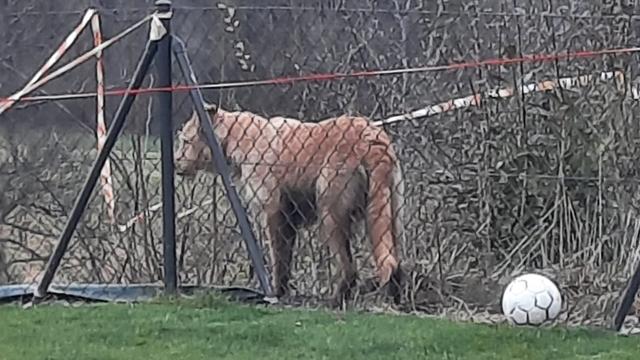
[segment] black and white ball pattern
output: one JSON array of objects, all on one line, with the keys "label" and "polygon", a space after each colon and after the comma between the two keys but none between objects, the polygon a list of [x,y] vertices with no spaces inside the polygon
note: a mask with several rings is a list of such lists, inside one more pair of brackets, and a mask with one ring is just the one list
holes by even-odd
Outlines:
[{"label": "black and white ball pattern", "polygon": [[502,307],[503,313],[510,323],[517,325],[540,325],[547,321],[552,321],[560,314],[562,303],[562,298],[559,290],[555,283],[543,275],[530,273],[519,276],[510,282],[504,291],[502,299]]}]

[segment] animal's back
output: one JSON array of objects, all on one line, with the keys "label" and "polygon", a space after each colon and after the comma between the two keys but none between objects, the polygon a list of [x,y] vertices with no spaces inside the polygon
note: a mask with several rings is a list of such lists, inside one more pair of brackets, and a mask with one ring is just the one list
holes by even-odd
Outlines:
[{"label": "animal's back", "polygon": [[353,173],[357,171],[366,157],[395,157],[388,135],[380,128],[370,124],[366,118],[351,116],[342,116],[325,119],[316,123],[306,122],[284,117],[274,117],[269,119],[247,112],[222,112],[220,121],[228,130],[231,139],[236,139],[235,144],[229,144],[230,154],[240,162],[247,161],[272,165],[270,170],[279,180],[282,185],[298,189],[308,189],[313,186],[322,169],[329,169],[337,174]]},{"label": "animal's back", "polygon": [[327,155],[326,162],[333,166],[344,166],[351,168],[360,165],[364,157],[370,156],[372,151],[378,151],[382,148],[387,151],[392,151],[390,138],[382,129],[369,123],[369,121],[362,117],[342,116],[337,118],[329,119],[319,122],[318,126],[323,128],[323,135],[315,138],[321,142],[320,149]]}]

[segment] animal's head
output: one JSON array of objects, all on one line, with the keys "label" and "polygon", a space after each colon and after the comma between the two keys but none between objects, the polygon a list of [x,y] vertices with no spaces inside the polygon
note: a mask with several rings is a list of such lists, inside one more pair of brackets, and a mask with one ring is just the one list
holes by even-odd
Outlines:
[{"label": "animal's head", "polygon": [[198,115],[194,112],[188,120],[184,124],[178,134],[178,146],[174,154],[174,159],[176,174],[184,176],[195,176],[196,172],[202,170],[207,169],[211,167],[212,156],[211,151],[206,141]]}]

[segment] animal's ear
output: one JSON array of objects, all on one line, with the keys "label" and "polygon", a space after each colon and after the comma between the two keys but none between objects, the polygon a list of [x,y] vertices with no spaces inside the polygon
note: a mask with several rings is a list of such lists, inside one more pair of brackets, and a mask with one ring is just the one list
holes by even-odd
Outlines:
[{"label": "animal's ear", "polygon": [[182,128],[180,131],[181,134],[189,138],[197,135],[198,132],[200,127],[200,122],[197,114],[194,110],[191,115],[187,121],[183,123]]},{"label": "animal's ear", "polygon": [[218,109],[218,106],[216,104],[212,104],[206,103],[204,105],[205,110],[211,113],[216,113]]},{"label": "animal's ear", "polygon": [[200,125],[200,119],[196,111],[194,110],[192,113],[191,120],[193,124],[197,127],[201,126]]}]

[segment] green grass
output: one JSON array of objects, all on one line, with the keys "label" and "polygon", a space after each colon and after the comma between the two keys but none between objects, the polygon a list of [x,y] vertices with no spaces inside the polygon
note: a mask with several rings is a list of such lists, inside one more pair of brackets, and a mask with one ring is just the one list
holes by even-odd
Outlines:
[{"label": "green grass", "polygon": [[316,311],[281,310],[232,305],[219,300],[201,299],[197,301],[159,302],[141,305],[106,305],[77,307],[43,306],[25,310],[12,306],[0,307],[0,360],[22,359],[155,359],[387,359],[636,359],[640,353],[640,339],[626,338],[601,331],[585,330],[512,328],[507,326],[490,326],[456,323],[440,320],[353,313],[342,315]]}]

